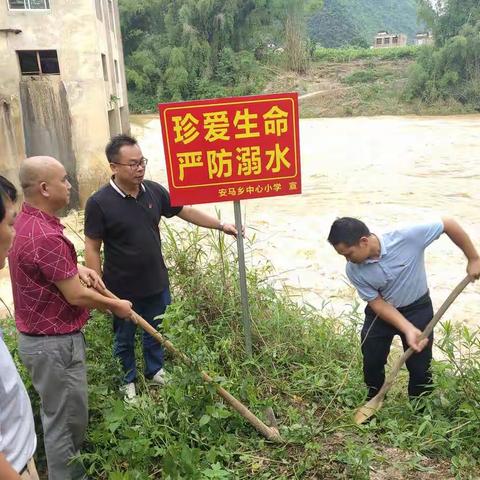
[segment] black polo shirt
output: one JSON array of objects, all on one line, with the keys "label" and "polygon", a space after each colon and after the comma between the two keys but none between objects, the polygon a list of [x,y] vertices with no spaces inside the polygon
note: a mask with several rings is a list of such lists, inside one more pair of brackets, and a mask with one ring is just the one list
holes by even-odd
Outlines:
[{"label": "black polo shirt", "polygon": [[145,180],[141,185],[140,192],[137,198],[122,192],[113,180],[90,197],[87,201],[85,209],[85,235],[93,239],[102,239],[104,247],[103,279],[108,289],[123,298],[132,299],[143,298],[159,293],[168,286],[168,273],[162,256],[159,223],[162,216],[169,218],[179,213],[183,207],[172,207],[168,191],[156,182]]}]

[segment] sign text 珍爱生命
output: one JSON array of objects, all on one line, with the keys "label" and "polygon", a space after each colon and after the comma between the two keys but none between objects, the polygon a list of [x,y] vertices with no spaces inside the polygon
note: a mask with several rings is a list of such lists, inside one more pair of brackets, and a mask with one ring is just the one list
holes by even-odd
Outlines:
[{"label": "sign text \u73cd\u7231\u751f\u547d", "polygon": [[159,105],[169,185],[172,204],[179,205],[239,200],[301,193],[298,106],[298,97],[296,93],[290,93],[163,104]]}]

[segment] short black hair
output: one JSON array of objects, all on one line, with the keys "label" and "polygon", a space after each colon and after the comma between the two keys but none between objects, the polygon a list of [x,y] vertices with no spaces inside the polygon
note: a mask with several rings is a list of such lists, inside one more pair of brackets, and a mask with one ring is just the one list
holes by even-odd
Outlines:
[{"label": "short black hair", "polygon": [[126,145],[130,146],[138,144],[137,140],[133,137],[125,134],[120,134],[111,138],[110,142],[106,145],[105,152],[106,156],[109,162],[110,163],[114,162],[121,148]]},{"label": "short black hair", "polygon": [[350,217],[343,217],[335,220],[332,224],[328,238],[329,243],[335,246],[342,243],[350,247],[358,244],[359,240],[363,237],[367,237],[371,234],[366,224],[358,219]]},{"label": "short black hair", "polygon": [[6,213],[5,204],[5,200],[13,202],[17,201],[17,190],[15,186],[8,179],[1,175],[0,176],[0,223],[4,218]]}]

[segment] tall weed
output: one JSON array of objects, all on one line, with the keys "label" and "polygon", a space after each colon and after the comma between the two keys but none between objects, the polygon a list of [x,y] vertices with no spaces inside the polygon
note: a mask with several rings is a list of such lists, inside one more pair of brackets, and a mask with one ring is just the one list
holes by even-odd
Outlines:
[{"label": "tall weed", "polygon": [[337,62],[342,63],[360,59],[377,58],[383,60],[393,60],[405,58],[416,58],[420,50],[418,46],[403,46],[405,47],[383,48],[357,48],[353,47],[343,48],[331,48],[317,47],[314,53],[314,60],[320,61]]},{"label": "tall weed", "polygon": [[[365,401],[358,334],[362,318],[357,305],[341,318],[333,318],[308,306],[300,306],[265,281],[272,271],[269,265],[247,271],[254,340],[254,353],[251,361],[245,357],[235,251],[229,240],[215,232],[202,233],[197,229],[167,230],[164,243],[165,257],[170,265],[171,283],[174,302],[166,312],[161,329],[174,345],[188,355],[197,367],[203,369],[265,421],[264,409],[271,406],[278,419],[282,435],[288,441],[286,445],[271,445],[217,396],[213,388],[203,383],[195,368],[187,367],[173,358],[167,358],[168,384],[160,389],[149,385],[141,378],[137,386],[140,396],[139,405],[125,405],[118,390],[120,367],[112,358],[112,335],[110,318],[96,312],[86,328],[88,346],[90,417],[87,443],[81,457],[92,478],[120,480],[156,478],[171,479],[309,479],[370,478],[371,469],[390,468],[392,460],[383,451],[394,448],[406,454],[398,468],[410,473],[404,478],[417,478],[427,467],[425,462],[448,461],[451,469],[438,471],[437,477],[476,478],[479,473],[479,435],[480,361],[478,336],[466,329],[457,329],[447,322],[436,334],[444,357],[434,363],[435,391],[417,405],[411,405],[406,398],[405,372],[392,390],[383,408],[369,424],[357,428],[352,421],[352,410]],[[141,349],[137,349],[139,372],[141,368]],[[14,336],[7,336],[10,347],[14,349]]]}]

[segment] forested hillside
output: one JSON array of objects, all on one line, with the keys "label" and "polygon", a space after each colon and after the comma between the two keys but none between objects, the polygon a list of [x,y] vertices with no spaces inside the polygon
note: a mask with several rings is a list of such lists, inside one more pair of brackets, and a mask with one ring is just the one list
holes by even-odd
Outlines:
[{"label": "forested hillside", "polygon": [[302,74],[307,68],[307,52],[305,48],[306,19],[323,4],[320,0],[119,0],[130,106],[134,112],[154,110],[156,102],[163,101],[218,97],[229,95],[245,95],[261,91],[263,84],[261,66],[277,47],[281,47],[286,66]]},{"label": "forested hillside", "polygon": [[[261,93],[282,82],[284,76],[293,75],[292,88],[313,76],[312,88],[318,83],[316,75],[323,75],[318,90],[339,89],[352,97],[352,101],[333,109],[334,114],[365,114],[393,112],[421,113],[425,107],[429,113],[444,112],[457,113],[479,109],[480,19],[478,0],[450,0],[439,10],[428,0],[123,0],[119,0],[130,107],[132,112],[153,112],[159,102],[255,94]],[[382,30],[407,34],[411,42],[417,30],[432,30],[437,46],[413,50],[389,49],[383,51],[369,48],[376,32]],[[364,65],[355,64],[346,75],[355,74],[353,85],[339,86],[345,75],[334,64],[361,59],[372,59]],[[380,53],[388,56],[381,59],[394,62],[383,71],[373,57]],[[393,63],[406,55],[411,59],[419,57],[416,65],[407,62]],[[325,75],[326,69],[319,62],[334,62]],[[326,111],[324,107],[312,109],[309,115]],[[331,47],[361,47],[358,52],[351,48],[324,48]]]},{"label": "forested hillside", "polygon": [[262,93],[266,83],[277,68],[303,75],[307,72],[308,63],[315,59],[316,44],[327,46],[361,45],[368,46],[376,30],[385,29],[404,32],[412,36],[416,29],[415,0],[248,0],[119,0],[130,107],[133,112],[154,111],[158,102]]},{"label": "forested hillside", "polygon": [[368,46],[372,44],[374,36],[379,30],[386,30],[397,33],[405,33],[411,42],[419,28],[417,25],[416,0],[325,0],[323,8],[315,13],[309,20],[309,32],[311,37],[325,47],[335,48],[350,45]]}]

